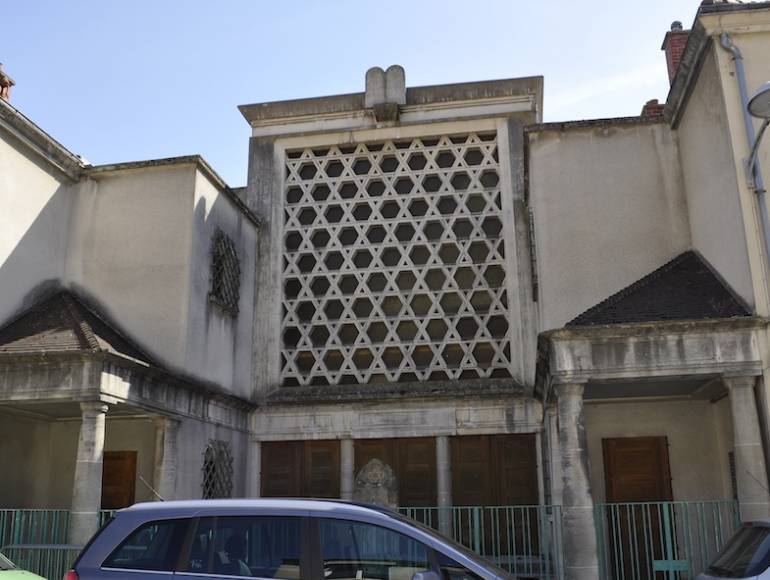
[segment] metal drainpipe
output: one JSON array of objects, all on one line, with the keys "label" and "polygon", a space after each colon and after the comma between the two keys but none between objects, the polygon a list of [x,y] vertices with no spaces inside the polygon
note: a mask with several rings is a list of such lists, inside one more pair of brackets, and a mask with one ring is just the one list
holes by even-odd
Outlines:
[{"label": "metal drainpipe", "polygon": [[[734,58],[737,76],[737,81],[742,104],[742,110],[748,145],[750,152],[755,144],[755,134],[753,122],[748,109],[749,98],[747,93],[745,72],[742,55],[737,46],[733,44],[727,33],[723,32],[720,37],[720,45],[732,54]],[[762,173],[757,162],[752,168],[753,174],[747,176],[750,186],[757,196],[760,209],[762,229],[765,248],[765,264],[770,269],[770,224],[768,220],[768,215],[765,194],[765,190]],[[745,171],[749,171],[748,164]]]}]

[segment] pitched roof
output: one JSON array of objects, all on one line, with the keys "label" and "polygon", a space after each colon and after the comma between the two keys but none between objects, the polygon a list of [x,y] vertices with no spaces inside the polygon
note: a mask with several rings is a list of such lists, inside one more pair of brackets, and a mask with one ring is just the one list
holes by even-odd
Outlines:
[{"label": "pitched roof", "polygon": [[695,251],[687,251],[641,279],[604,300],[567,323],[566,327],[671,320],[684,320],[734,317],[750,315],[750,311],[744,303]]},{"label": "pitched roof", "polygon": [[44,354],[74,352],[90,353],[107,352],[157,367],[151,358],[129,340],[109,322],[69,291],[62,290],[50,297],[39,302],[0,329],[0,355],[21,354]]}]

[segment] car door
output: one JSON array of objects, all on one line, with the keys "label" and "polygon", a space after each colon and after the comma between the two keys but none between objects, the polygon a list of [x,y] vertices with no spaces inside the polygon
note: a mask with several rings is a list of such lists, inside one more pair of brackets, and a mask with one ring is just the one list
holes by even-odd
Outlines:
[{"label": "car door", "polygon": [[266,515],[215,515],[196,518],[187,541],[187,548],[175,575],[181,579],[198,580],[202,578],[235,578],[244,577],[262,579],[303,580],[309,577],[306,553],[306,522],[302,516]]},{"label": "car door", "polygon": [[183,548],[189,527],[190,519],[162,519],[143,523],[130,531],[104,559],[93,562],[89,553],[75,566],[81,580],[89,580],[93,578],[101,578],[113,580],[135,580],[141,578],[165,580],[173,574]]}]

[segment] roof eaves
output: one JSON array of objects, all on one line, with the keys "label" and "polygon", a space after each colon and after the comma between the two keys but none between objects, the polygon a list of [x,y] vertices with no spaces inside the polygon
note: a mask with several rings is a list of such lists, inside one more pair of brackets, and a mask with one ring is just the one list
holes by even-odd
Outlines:
[{"label": "roof eaves", "polygon": [[95,176],[115,172],[157,167],[166,167],[178,165],[193,165],[222,192],[255,227],[261,227],[262,219],[252,211],[227,184],[223,179],[200,154],[193,155],[125,162],[93,166],[88,169],[88,176]]},{"label": "roof eaves", "polygon": [[81,159],[57,141],[12,105],[4,99],[0,99],[0,126],[41,157],[58,172],[73,181],[77,181],[87,166]]},{"label": "roof eaves", "polygon": [[526,125],[523,130],[527,134],[552,131],[555,132],[560,132],[590,128],[644,125],[652,125],[664,123],[664,119],[659,116],[630,116],[625,117],[593,119],[543,123]]}]

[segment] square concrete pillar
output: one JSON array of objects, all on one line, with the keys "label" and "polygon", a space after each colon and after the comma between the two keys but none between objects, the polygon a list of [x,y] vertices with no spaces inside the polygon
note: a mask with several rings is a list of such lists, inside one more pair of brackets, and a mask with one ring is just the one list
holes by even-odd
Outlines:
[{"label": "square concrete pillar", "polygon": [[253,439],[249,435],[249,443],[247,453],[247,464],[248,468],[247,479],[247,497],[253,498],[257,498],[261,497],[261,456],[262,458],[261,440]]},{"label": "square concrete pillar", "polygon": [[586,439],[583,406],[584,384],[563,384],[556,387],[557,396],[558,430],[559,448],[562,477],[562,492],[565,570],[568,580],[584,580],[595,579],[599,577],[594,505],[590,484],[588,452]]},{"label": "square concrete pillar", "polygon": [[355,483],[354,460],[354,443],[353,439],[342,439],[340,442],[340,498],[346,500],[353,500]]},{"label": "square concrete pillar", "polygon": [[101,402],[85,402],[80,404],[81,410],[81,424],[78,442],[68,538],[69,543],[75,545],[84,545],[98,529],[98,513],[101,507],[102,479],[106,413],[108,409],[107,405]]},{"label": "square concrete pillar", "polygon": [[452,498],[452,487],[451,454],[450,440],[448,436],[436,436],[436,443],[437,486],[438,520],[439,532],[451,538],[453,533],[452,525],[453,521],[451,509],[453,505]]},{"label": "square concrete pillar", "polygon": [[729,391],[730,403],[732,415],[735,465],[738,498],[740,506],[741,518],[745,521],[768,517],[770,513],[770,497],[768,493],[768,483],[758,413],[754,391],[756,376],[724,378],[724,381]]},{"label": "square concrete pillar", "polygon": [[166,417],[156,419],[155,463],[154,468],[154,481],[155,491],[160,500],[171,500],[176,498],[176,484],[178,461],[178,439],[177,435],[180,421]]}]

